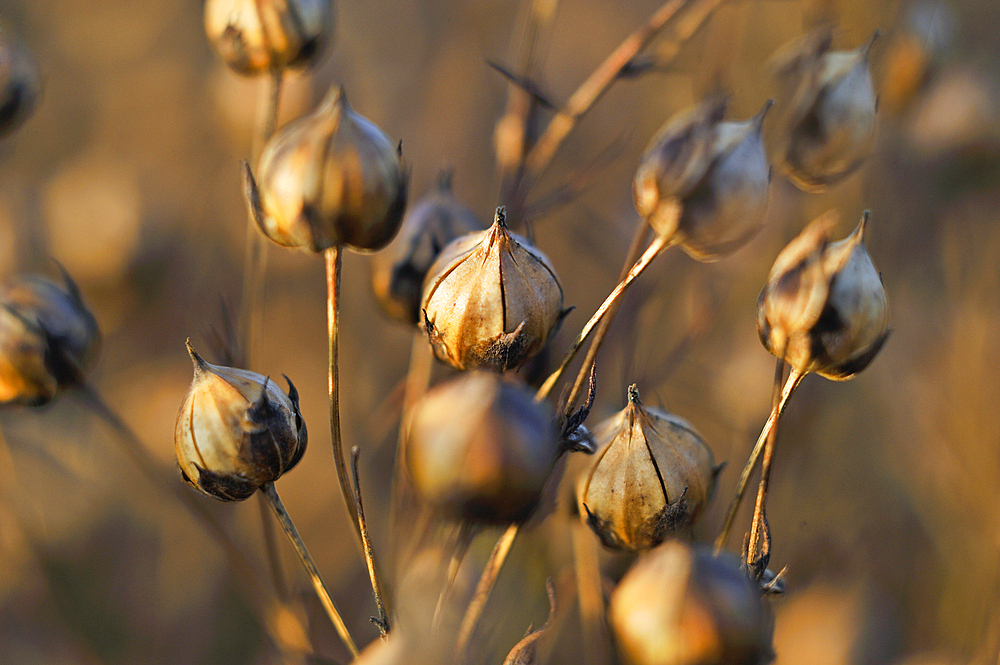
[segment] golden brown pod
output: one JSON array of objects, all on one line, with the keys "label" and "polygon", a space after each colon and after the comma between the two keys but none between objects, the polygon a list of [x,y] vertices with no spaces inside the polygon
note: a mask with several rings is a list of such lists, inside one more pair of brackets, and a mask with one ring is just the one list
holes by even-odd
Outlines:
[{"label": "golden brown pod", "polygon": [[562,316],[563,293],[554,269],[546,257],[525,239],[507,230],[504,208],[499,207],[491,229],[457,238],[444,249],[429,271],[424,287],[422,305],[425,328],[437,358],[461,370],[481,368],[500,372],[518,367],[542,348]]},{"label": "golden brown pod", "polygon": [[866,368],[881,349],[887,337],[887,298],[881,279],[863,243],[869,215],[866,210],[860,223],[851,235],[839,242],[830,242],[829,236],[837,220],[835,215],[827,214],[814,221],[779,254],[758,300],[757,325],[761,341],[771,354],[780,355],[796,370],[803,373],[814,372],[832,380],[846,380]]},{"label": "golden brown pod", "polygon": [[209,364],[187,342],[187,347],[194,365],[194,378],[180,409],[175,429],[175,453],[183,478],[204,494],[223,501],[245,500],[263,484],[275,480],[298,463],[307,448],[307,429],[299,411],[297,391],[289,379],[287,395],[265,376],[246,370]]},{"label": "golden brown pod", "polygon": [[437,189],[412,206],[405,215],[399,232],[387,248],[373,255],[371,264],[373,289],[379,303],[390,317],[403,323],[417,325],[420,321],[421,302],[423,283],[431,266],[445,246],[457,237],[482,229],[484,225],[473,212],[454,197],[451,186],[451,171],[441,173]]},{"label": "golden brown pod", "polygon": [[761,665],[773,659],[772,643],[773,622],[767,609],[762,603],[756,585],[741,568],[739,560],[724,552],[715,557],[710,550],[671,540],[641,556],[623,578],[610,599],[609,618],[619,651],[628,665]]},{"label": "golden brown pod", "polygon": [[415,488],[423,498],[447,516],[475,521],[510,522],[525,519],[535,507],[560,451],[553,415],[546,404],[534,401],[534,392],[515,379],[486,372],[469,372],[452,379],[428,392],[413,408],[406,450],[406,465]]},{"label": "golden brown pod", "polygon": [[204,23],[209,42],[220,58],[233,70],[243,75],[256,75],[286,68],[312,65],[333,39],[335,16],[333,0],[207,0],[205,4]]},{"label": "golden brown pod", "polygon": [[595,434],[600,449],[579,489],[580,514],[608,548],[642,551],[658,545],[666,538],[687,532],[712,496],[718,471],[711,451],[697,432],[683,419],[655,408],[642,405],[635,384],[628,389],[628,406],[596,427]]},{"label": "golden brown pod", "polygon": [[340,86],[333,88],[316,111],[281,128],[268,142],[261,157],[257,182],[246,165],[244,171],[249,205],[256,221],[266,236],[280,245],[306,248],[318,253],[333,246],[345,245],[360,251],[377,250],[389,243],[399,229],[406,203],[407,178],[398,147],[375,125],[354,111],[348,104]]},{"label": "golden brown pod", "polygon": [[41,89],[41,85],[36,68],[26,48],[11,34],[0,26],[0,137],[10,134],[22,125],[35,109]]},{"label": "golden brown pod", "polygon": [[[723,121],[726,105],[725,98],[714,97],[680,112],[667,121],[650,143],[642,157],[633,181],[633,198],[637,210],[659,234],[675,238],[688,254],[701,261],[713,261],[741,247],[761,229],[767,205],[771,170],[761,139],[762,122],[772,104],[769,100],[758,114],[744,122]],[[680,217],[675,212],[676,200],[682,204]]]},{"label": "golden brown pod", "polygon": [[58,284],[46,277],[34,275],[21,278],[0,291],[0,404],[9,402],[32,405],[44,404],[54,398],[61,389],[82,384],[99,351],[101,338],[96,320],[83,302],[79,289],[67,273],[62,271],[63,285]]}]

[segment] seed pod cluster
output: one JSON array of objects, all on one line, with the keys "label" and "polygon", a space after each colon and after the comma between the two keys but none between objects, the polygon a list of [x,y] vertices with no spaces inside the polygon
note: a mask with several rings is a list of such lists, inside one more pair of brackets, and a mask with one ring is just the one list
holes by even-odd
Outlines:
[{"label": "seed pod cluster", "polygon": [[772,641],[773,624],[769,612],[762,602],[756,585],[741,568],[738,560],[726,553],[715,556],[708,550],[671,540],[643,555],[626,574],[610,598],[609,618],[619,651],[628,665],[762,665],[773,660]]},{"label": "seed pod cluster", "polygon": [[[677,239],[688,254],[701,261],[713,261],[741,247],[761,228],[767,205],[770,179],[770,168],[761,138],[762,123],[772,103],[768,102],[755,117],[739,122],[723,122],[726,106],[725,98],[714,97],[680,112],[667,121],[650,143],[642,157],[633,182],[633,195],[636,208],[657,233]],[[679,216],[675,213],[677,200],[683,206]]]},{"label": "seed pod cluster", "polygon": [[526,240],[507,230],[504,207],[497,208],[494,224],[488,230],[459,237],[444,248],[429,271],[424,287],[422,303],[424,326],[437,358],[460,370],[482,368],[500,372],[515,368],[540,351],[562,317],[563,293],[554,269],[547,258]]},{"label": "seed pod cluster", "polygon": [[832,32],[825,30],[808,35],[778,56],[776,66],[780,75],[789,80],[794,91],[791,98],[781,169],[798,188],[808,192],[821,192],[855,172],[871,152],[875,138],[877,99],[868,62],[870,51],[878,33],[867,43],[852,51],[832,51]]},{"label": "seed pod cluster", "polygon": [[758,300],[757,327],[761,341],[771,354],[784,355],[786,361],[800,373],[815,372],[832,380],[846,380],[866,368],[881,349],[887,337],[887,299],[882,281],[864,245],[864,236],[869,215],[867,210],[851,236],[837,242],[830,242],[829,238],[837,216],[828,214],[815,220],[779,254]]},{"label": "seed pod cluster", "polygon": [[87,372],[96,359],[100,347],[101,337],[96,321],[83,302],[78,287],[64,270],[62,285],[42,276],[28,276],[15,281],[0,291],[0,403],[14,403],[30,405],[44,404],[54,398],[60,390],[83,383]]},{"label": "seed pod cluster", "polygon": [[41,88],[36,68],[26,48],[12,35],[0,26],[0,137],[10,134],[18,128],[32,114],[37,103]]},{"label": "seed pod cluster", "polygon": [[453,196],[451,189],[451,171],[441,173],[437,189],[417,203],[406,213],[399,232],[389,246],[372,257],[372,276],[373,288],[378,301],[389,316],[398,321],[416,326],[420,321],[421,302],[423,283],[431,266],[445,246],[457,237],[482,229],[483,225],[475,214]]},{"label": "seed pod cluster", "polygon": [[281,128],[268,142],[261,157],[257,182],[246,166],[244,172],[251,211],[264,234],[279,245],[306,248],[317,253],[341,244],[360,251],[378,250],[389,243],[399,229],[406,203],[407,175],[398,149],[379,128],[350,108],[341,87],[334,87],[316,111]]},{"label": "seed pod cluster", "polygon": [[560,451],[554,418],[547,405],[535,401],[533,392],[515,379],[487,372],[467,372],[431,390],[414,406],[406,447],[406,465],[415,488],[424,499],[447,516],[481,522],[509,522],[525,519],[536,505]]},{"label": "seed pod cluster", "polygon": [[636,551],[648,550],[669,537],[686,533],[712,496],[718,471],[711,451],[697,432],[684,420],[659,409],[642,405],[635,385],[629,387],[627,408],[597,426],[595,433],[600,449],[579,490],[580,513],[608,548]]},{"label": "seed pod cluster", "polygon": [[207,0],[205,4],[204,23],[208,39],[218,56],[233,70],[244,75],[256,75],[286,68],[311,65],[332,40],[335,20],[333,0]]},{"label": "seed pod cluster", "polygon": [[297,390],[288,378],[289,391],[286,395],[268,377],[246,370],[214,365],[201,358],[188,343],[187,347],[194,365],[194,378],[180,409],[175,429],[175,454],[184,480],[206,495],[224,501],[245,500],[266,482],[272,482],[298,463],[307,448],[307,429],[299,411]]}]

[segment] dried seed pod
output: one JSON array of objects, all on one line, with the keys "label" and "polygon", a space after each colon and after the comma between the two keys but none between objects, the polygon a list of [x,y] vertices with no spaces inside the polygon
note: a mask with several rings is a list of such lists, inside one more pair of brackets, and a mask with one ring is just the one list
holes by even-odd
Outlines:
[{"label": "dried seed pod", "polygon": [[217,55],[233,70],[243,75],[256,75],[286,68],[313,65],[332,39],[335,21],[333,0],[206,0],[204,18],[206,34]]},{"label": "dried seed pod", "polygon": [[82,384],[90,367],[96,359],[100,346],[100,333],[95,319],[83,302],[79,289],[64,270],[62,286],[40,275],[25,277],[0,290],[0,403],[10,402],[38,406],[49,401],[63,388]]},{"label": "dried seed pod", "polygon": [[414,205],[404,217],[400,231],[387,248],[372,257],[372,282],[376,298],[389,316],[403,323],[415,325],[420,322],[422,287],[429,269],[444,247],[457,237],[483,228],[483,224],[471,210],[454,198],[451,189],[451,171],[441,173],[437,190]]},{"label": "dried seed pod", "polygon": [[672,540],[643,555],[623,578],[611,597],[609,618],[619,651],[629,665],[761,665],[774,659],[771,644],[773,627],[769,612],[762,603],[756,585],[741,568],[738,560],[725,552],[715,557],[709,550]]},{"label": "dried seed pod", "polygon": [[[683,249],[695,259],[711,262],[741,247],[761,229],[767,205],[770,176],[770,168],[761,138],[762,123],[772,104],[770,99],[755,116],[745,121],[723,122],[726,99],[714,97],[674,115],[653,138],[642,157],[633,182],[633,195],[636,209],[660,235],[676,236]],[[682,203],[681,215],[677,216],[672,202],[678,200]]]},{"label": "dried seed pod", "polygon": [[314,113],[290,123],[275,133],[264,148],[259,167],[259,188],[247,166],[244,171],[250,208],[260,228],[268,238],[283,246],[302,247],[318,252],[337,245],[345,245],[360,251],[379,249],[389,243],[399,229],[406,203],[407,177],[398,149],[378,127],[355,112],[348,104],[341,88],[335,86]]},{"label": "dried seed pod", "polygon": [[406,450],[406,465],[415,488],[424,499],[448,516],[476,521],[510,522],[525,519],[535,507],[559,453],[558,435],[552,413],[546,404],[536,402],[532,391],[516,380],[485,372],[469,372],[434,388],[413,407]]},{"label": "dried seed pod", "polygon": [[814,221],[779,254],[758,300],[757,327],[762,343],[774,355],[784,354],[786,361],[798,372],[814,372],[833,380],[848,379],[867,367],[887,339],[887,301],[884,287],[863,242],[869,214],[866,210],[860,223],[850,236],[838,242],[829,242],[829,235],[837,220],[836,215],[828,213]]},{"label": "dried seed pod", "polygon": [[821,31],[805,38],[799,46],[791,48],[789,53],[780,57],[779,73],[792,80],[794,86],[783,152],[782,170],[798,188],[808,192],[821,192],[856,171],[871,152],[875,136],[877,101],[868,60],[869,54],[878,32],[866,44],[853,51],[831,51],[832,32]]},{"label": "dried seed pod", "polygon": [[275,481],[301,459],[307,444],[307,430],[299,410],[297,390],[288,378],[289,390],[287,395],[269,378],[251,371],[209,364],[196,353],[188,340],[187,347],[194,365],[194,378],[180,409],[175,430],[175,453],[183,478],[203,493],[223,501],[245,500],[263,484]]},{"label": "dried seed pod", "polygon": [[712,496],[718,471],[711,451],[697,432],[684,420],[661,410],[641,405],[636,385],[628,389],[628,404],[625,409],[599,425],[594,433],[601,447],[580,488],[578,498],[580,513],[608,548],[642,551],[656,546],[666,538],[686,532]]},{"label": "dried seed pod", "polygon": [[451,242],[442,252],[429,271],[424,287],[422,303],[424,326],[437,358],[461,370],[483,368],[500,372],[518,367],[541,349],[563,315],[563,293],[553,268],[548,259],[525,239],[506,230],[504,207],[499,207],[492,227],[486,231],[465,235]]},{"label": "dried seed pod", "polygon": [[19,127],[33,112],[40,94],[41,86],[35,66],[26,48],[0,26],[0,137],[10,134]]}]

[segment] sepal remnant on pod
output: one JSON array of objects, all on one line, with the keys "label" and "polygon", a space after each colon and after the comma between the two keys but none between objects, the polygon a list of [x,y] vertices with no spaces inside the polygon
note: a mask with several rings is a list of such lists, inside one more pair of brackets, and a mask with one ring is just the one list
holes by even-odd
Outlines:
[{"label": "sepal remnant on pod", "polygon": [[36,68],[26,48],[10,33],[0,26],[0,137],[6,136],[16,130],[34,112],[41,90],[41,85]]},{"label": "sepal remnant on pod", "polygon": [[504,207],[498,207],[493,225],[487,230],[459,237],[446,246],[429,271],[424,286],[422,305],[424,327],[437,358],[461,370],[479,368],[500,372],[515,368],[540,351],[564,314],[562,289],[550,261],[527,240],[507,230]]},{"label": "sepal remnant on pod", "polygon": [[[636,208],[658,234],[676,238],[687,254],[701,261],[713,261],[736,250],[752,238],[762,227],[768,199],[770,168],[761,135],[763,121],[773,102],[769,100],[756,115],[745,121],[723,121],[726,105],[725,97],[713,97],[681,111],[668,120],[651,141],[641,159],[633,181],[633,195]],[[675,201],[682,203],[680,215],[676,215]]]},{"label": "sepal remnant on pod", "polygon": [[414,407],[408,430],[405,462],[415,488],[423,498],[447,516],[480,522],[511,522],[525,519],[536,506],[561,449],[553,415],[546,403],[535,402],[533,391],[516,379],[487,372],[467,372],[432,389]]},{"label": "sepal remnant on pod", "polygon": [[206,0],[204,20],[207,37],[212,47],[221,59],[233,70],[244,75],[256,75],[292,67],[308,66],[314,64],[333,38],[335,15],[333,0]]},{"label": "sepal remnant on pod", "polygon": [[793,90],[784,137],[785,143],[780,169],[798,188],[808,192],[821,192],[855,172],[867,158],[874,144],[878,101],[869,66],[869,53],[879,33],[875,33],[867,43],[856,49],[848,51],[831,51],[833,35],[830,29],[822,29],[801,39],[776,57],[776,67],[780,76],[790,81]]},{"label": "sepal remnant on pod", "polygon": [[399,230],[406,203],[408,174],[402,162],[400,149],[374,124],[354,111],[348,104],[342,89],[338,86],[332,89],[314,113],[287,124],[275,133],[267,143],[262,154],[256,181],[248,166],[244,165],[246,192],[251,212],[264,234],[279,245],[305,248],[317,253],[341,244],[360,251],[374,251],[387,245]]},{"label": "sepal remnant on pod", "polygon": [[836,214],[829,213],[815,220],[779,254],[758,300],[757,325],[760,338],[767,350],[776,355],[782,354],[791,367],[802,373],[814,372],[832,380],[846,380],[866,368],[881,349],[889,333],[887,329],[887,298],[880,275],[874,266],[863,242],[869,214],[866,210],[861,221],[852,234],[841,241],[831,243],[829,236],[837,221]]},{"label": "sepal remnant on pod", "polygon": [[63,285],[58,284],[46,277],[35,275],[20,278],[0,291],[0,403],[39,405],[51,400],[63,389],[84,383],[86,374],[98,355],[101,337],[97,322],[84,303],[77,286],[67,273],[62,269]]},{"label": "sepal remnant on pod", "polygon": [[452,192],[450,171],[441,172],[436,190],[418,202],[405,214],[400,231],[387,248],[372,257],[372,284],[378,301],[389,316],[403,323],[415,325],[420,323],[422,288],[429,269],[444,247],[457,237],[482,229],[484,226],[475,213],[456,199]]},{"label": "sepal remnant on pod", "polygon": [[600,447],[588,474],[584,477],[578,493],[580,512],[607,548],[637,551],[648,550],[669,537],[686,533],[712,496],[718,471],[711,451],[697,432],[685,420],[656,408],[642,405],[635,384],[629,388],[627,408],[597,426],[595,436]]},{"label": "sepal remnant on pod", "polygon": [[671,539],[641,556],[621,581],[610,598],[609,619],[618,649],[627,665],[764,665],[774,659],[772,645],[773,622],[769,609],[762,603],[759,590],[734,556],[724,552],[715,557],[710,550]]},{"label": "sepal remnant on pod", "polygon": [[297,390],[288,378],[289,392],[284,394],[268,377],[246,370],[214,365],[201,358],[188,343],[187,348],[194,364],[194,378],[180,409],[175,430],[175,453],[183,478],[204,494],[223,501],[245,500],[265,483],[274,481],[297,464],[305,452],[308,432],[299,410]]}]

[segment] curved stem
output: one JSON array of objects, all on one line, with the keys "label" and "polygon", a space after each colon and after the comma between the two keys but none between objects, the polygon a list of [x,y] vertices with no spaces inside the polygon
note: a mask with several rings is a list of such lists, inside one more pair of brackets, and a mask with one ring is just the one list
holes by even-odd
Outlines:
[{"label": "curved stem", "polygon": [[353,499],[343,452],[339,400],[339,300],[341,279],[342,251],[338,245],[324,251],[326,270],[328,328],[328,356],[329,362],[328,383],[331,438],[336,468],[342,496],[357,538],[361,542],[361,535],[356,508]]},{"label": "curved stem", "polygon": [[366,563],[379,616],[377,620],[373,619],[378,627],[383,638],[387,636],[390,630],[390,626],[376,567],[374,556],[369,537],[365,516],[360,485],[359,460],[359,448],[355,445],[352,449],[352,466],[354,485],[354,496],[356,504],[359,525]]},{"label": "curved stem", "polygon": [[287,534],[302,562],[309,576],[317,595],[333,624],[340,638],[352,656],[356,658],[359,652],[321,577],[315,564],[290,517],[284,507],[272,482],[262,484],[260,490],[267,499],[279,522]]},{"label": "curved stem", "polygon": [[672,237],[658,235],[622,281],[620,281],[584,327],[571,346],[570,350],[562,360],[559,366],[545,381],[536,393],[535,401],[542,401],[547,397],[592,331],[615,302],[634,281],[646,268],[659,253],[675,241]]},{"label": "curved stem", "polygon": [[279,597],[284,601],[288,599],[288,588],[286,583],[281,559],[276,540],[272,522],[269,518],[267,501],[263,495],[257,495],[257,502],[260,515],[263,539],[273,585]]},{"label": "curved stem", "polygon": [[454,662],[461,663],[466,661],[468,645],[474,631],[477,626],[490,595],[519,529],[519,523],[510,525],[496,543],[461,623],[454,654]]},{"label": "curved stem", "polygon": [[748,484],[752,472],[763,450],[766,441],[792,395],[805,375],[793,368],[786,379],[777,404],[773,406],[770,414],[758,438],[739,479],[734,497],[729,506],[723,527],[714,544],[715,552],[719,553],[725,545]]},{"label": "curved stem", "polygon": [[[762,556],[766,557],[770,544],[770,536],[766,532],[764,506],[769,485],[770,472],[777,435],[778,427],[778,417],[767,436],[764,450],[759,488],[754,510],[749,537],[747,542],[746,561],[752,571],[758,558],[757,553],[762,531],[765,530],[764,537],[765,541]],[[777,359],[774,375],[772,395],[772,411],[776,410],[780,402],[780,396],[785,364],[785,348]]]}]

